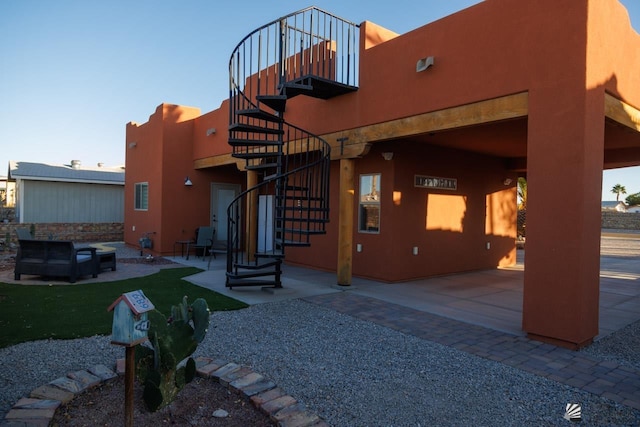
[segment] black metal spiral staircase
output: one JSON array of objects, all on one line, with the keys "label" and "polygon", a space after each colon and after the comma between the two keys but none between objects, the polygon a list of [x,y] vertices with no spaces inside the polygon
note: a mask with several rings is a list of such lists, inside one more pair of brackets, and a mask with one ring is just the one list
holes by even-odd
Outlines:
[{"label": "black metal spiral staircase", "polygon": [[256,183],[231,202],[227,210],[227,263],[226,286],[264,286],[281,287],[281,264],[288,246],[310,246],[310,236],[324,233],[329,217],[329,191],[330,145],[322,139],[285,121],[284,117],[288,100],[298,95],[327,99],[357,90],[358,26],[312,6],[280,18],[253,31],[238,44],[230,58],[230,94],[229,143],[234,157],[245,159],[249,180]]}]

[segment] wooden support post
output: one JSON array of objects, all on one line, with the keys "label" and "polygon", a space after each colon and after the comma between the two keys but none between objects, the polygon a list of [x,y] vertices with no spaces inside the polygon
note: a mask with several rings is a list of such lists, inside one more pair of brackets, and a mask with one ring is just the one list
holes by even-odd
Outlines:
[{"label": "wooden support post", "polygon": [[134,395],[134,383],[135,361],[135,346],[127,346],[125,354],[125,427],[133,427],[133,417]]},{"label": "wooden support post", "polygon": [[[258,208],[258,196],[256,192],[252,192],[247,198],[246,217],[246,221],[245,244],[248,261],[254,261],[255,257],[257,241],[257,224],[258,220],[257,216]],[[249,170],[246,177],[247,183],[247,188],[251,188],[258,184],[258,175],[256,171]]]},{"label": "wooden support post", "polygon": [[354,159],[340,159],[340,180],[339,197],[338,254],[337,277],[337,284],[343,286],[350,286],[352,277],[353,223],[355,188],[354,181]]}]

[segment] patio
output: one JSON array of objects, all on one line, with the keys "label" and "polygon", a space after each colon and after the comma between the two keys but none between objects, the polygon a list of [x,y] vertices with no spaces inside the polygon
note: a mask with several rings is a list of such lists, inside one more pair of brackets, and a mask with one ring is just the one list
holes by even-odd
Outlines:
[{"label": "patio", "polygon": [[[400,283],[390,284],[357,278],[353,279],[352,286],[347,292],[381,300],[429,313],[515,335],[525,335],[521,328],[524,266],[524,250],[518,250],[517,265],[509,268],[466,273]],[[640,319],[640,264],[637,259],[640,254],[640,233],[625,233],[605,232],[602,237],[601,250],[600,313],[600,333],[595,339],[599,339]],[[335,286],[335,274],[287,265],[283,266],[283,290],[263,290],[259,287],[236,288],[230,290],[224,286],[225,256],[220,256],[211,262],[210,269],[188,278],[192,283],[208,288],[250,304],[256,304],[340,292]],[[176,256],[173,261],[206,269],[206,261],[192,258],[188,261]]]}]

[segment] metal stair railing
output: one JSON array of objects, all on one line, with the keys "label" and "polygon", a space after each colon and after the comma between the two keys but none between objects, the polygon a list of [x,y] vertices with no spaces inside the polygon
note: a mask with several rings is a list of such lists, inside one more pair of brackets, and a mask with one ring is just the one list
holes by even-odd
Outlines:
[{"label": "metal stair railing", "polygon": [[260,105],[252,105],[257,95],[281,95],[282,83],[295,81],[307,75],[311,75],[345,85],[358,86],[358,58],[359,26],[318,8],[310,7],[277,19],[258,28],[241,40],[235,48],[229,61],[230,81],[230,124],[236,121],[235,112]]},{"label": "metal stair railing", "polygon": [[[228,231],[227,252],[227,274],[238,275],[240,269],[259,265],[261,261],[260,256],[283,257],[285,246],[307,246],[311,235],[324,233],[329,217],[329,192],[330,146],[323,139],[315,137],[292,125],[288,125],[285,133],[290,140],[283,145],[283,168],[287,171],[280,175],[272,175],[256,185],[240,193],[230,204],[227,210]],[[261,201],[263,205],[259,206],[260,196],[272,197],[273,205],[267,205],[265,200]],[[247,241],[251,236],[255,237],[255,241]],[[258,232],[260,226],[262,233]]]},{"label": "metal stair railing", "polygon": [[359,29],[357,25],[315,7],[310,7],[275,20],[257,29],[245,37],[234,49],[229,62],[230,84],[229,101],[229,144],[233,147],[232,156],[246,160],[246,168],[257,172],[261,182],[241,193],[228,207],[227,277],[240,277],[240,269],[253,268],[254,272],[243,273],[246,278],[257,277],[268,274],[257,271],[261,265],[272,266],[276,260],[276,287],[279,283],[279,266],[286,246],[307,246],[311,235],[324,232],[329,216],[329,189],[330,145],[320,138],[283,120],[287,100],[301,94],[325,99],[355,90],[357,86]]}]

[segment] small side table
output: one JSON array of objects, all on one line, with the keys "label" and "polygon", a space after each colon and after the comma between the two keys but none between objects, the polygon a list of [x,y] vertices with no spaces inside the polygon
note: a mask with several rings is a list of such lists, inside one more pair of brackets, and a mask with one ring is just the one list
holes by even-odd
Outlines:
[{"label": "small side table", "polygon": [[186,249],[187,259],[188,259],[190,248],[190,244],[193,243],[193,240],[179,240],[174,243],[173,252],[174,259],[176,256],[176,245],[181,245],[181,257],[185,258],[184,257],[185,251],[185,246],[186,244]]},{"label": "small side table", "polygon": [[99,271],[110,268],[112,271],[116,271],[116,252],[110,251],[112,252],[98,252],[97,255],[99,263]]}]

